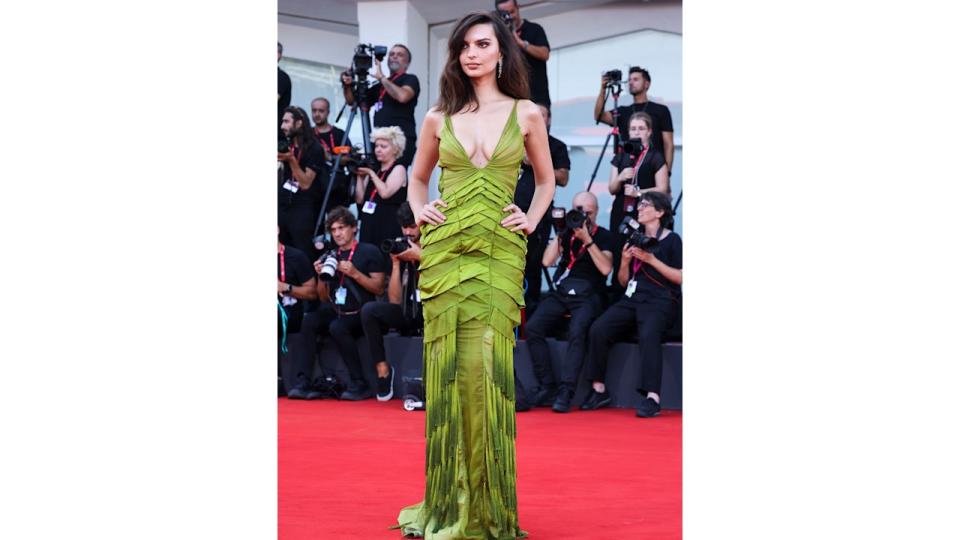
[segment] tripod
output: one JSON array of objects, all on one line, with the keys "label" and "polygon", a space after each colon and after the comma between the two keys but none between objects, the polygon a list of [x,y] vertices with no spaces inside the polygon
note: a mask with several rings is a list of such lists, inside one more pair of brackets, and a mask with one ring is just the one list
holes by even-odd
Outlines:
[{"label": "tripod", "polygon": [[[611,138],[614,140],[614,154],[620,146],[620,136],[618,122],[619,113],[618,108],[619,97],[622,90],[620,82],[608,83],[607,89],[608,95],[612,95],[614,102],[614,108],[612,112],[613,122],[613,127],[607,136],[600,154],[585,191],[590,191],[593,184]],[[606,104],[606,96],[603,103]],[[596,122],[599,123],[599,118]]]},{"label": "tripod", "polygon": [[[344,134],[340,144],[345,146],[353,122],[359,110],[360,116],[364,153],[369,156],[373,153],[370,140],[371,126],[369,111],[369,107],[366,100],[368,88],[368,84],[366,80],[366,73],[357,73],[353,88],[354,102],[350,107],[350,112]],[[330,194],[340,167],[340,162],[343,154],[336,153],[329,180],[327,184],[314,232],[313,241],[318,250],[322,251],[326,244],[325,235],[320,235]],[[345,102],[334,122],[338,122],[347,106]],[[350,179],[348,192],[352,193],[355,188],[353,179]]]}]

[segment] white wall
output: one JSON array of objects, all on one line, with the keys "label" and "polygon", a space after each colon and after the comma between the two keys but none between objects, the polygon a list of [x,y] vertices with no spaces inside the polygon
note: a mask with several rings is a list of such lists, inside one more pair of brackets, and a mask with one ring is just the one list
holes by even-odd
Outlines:
[{"label": "white wall", "polygon": [[352,57],[354,49],[358,41],[359,36],[281,23],[278,26],[278,40],[284,45],[284,56],[338,66],[348,66]]}]

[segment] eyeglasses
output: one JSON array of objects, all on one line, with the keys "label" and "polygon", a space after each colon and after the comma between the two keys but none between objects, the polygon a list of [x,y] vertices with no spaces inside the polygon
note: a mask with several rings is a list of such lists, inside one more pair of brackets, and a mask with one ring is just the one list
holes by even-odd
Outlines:
[{"label": "eyeglasses", "polygon": [[639,208],[645,208],[651,207],[655,206],[651,203],[647,201],[642,201],[637,205],[639,210]]}]

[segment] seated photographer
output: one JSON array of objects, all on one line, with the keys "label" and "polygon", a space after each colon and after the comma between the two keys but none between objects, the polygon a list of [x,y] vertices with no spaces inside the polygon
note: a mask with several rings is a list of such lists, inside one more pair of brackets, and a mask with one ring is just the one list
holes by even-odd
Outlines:
[{"label": "seated photographer", "polygon": [[[301,329],[304,316],[304,302],[308,300],[316,300],[316,277],[308,258],[302,251],[294,247],[285,245],[278,241],[278,293],[281,313],[278,313],[278,365],[279,391],[280,395],[284,395],[284,387],[279,364],[279,358],[283,353],[284,344],[290,334],[298,333]],[[303,388],[299,386],[291,390],[289,394],[291,398],[302,397],[305,384]],[[300,388],[300,395],[296,396],[295,391]]]},{"label": "seated photographer", "polygon": [[312,260],[319,254],[313,243],[314,231],[318,220],[329,169],[326,167],[322,147],[314,138],[309,119],[304,111],[298,107],[292,106],[285,109],[282,120],[281,129],[285,136],[278,144],[278,160],[284,163],[283,171],[278,180],[278,224],[280,228],[280,241],[287,245],[291,245],[302,251]]},{"label": "seated photographer", "polygon": [[361,308],[361,322],[368,343],[371,356],[377,363],[378,380],[377,397],[378,401],[389,401],[393,396],[394,368],[387,362],[384,344],[384,333],[392,328],[404,333],[424,328],[418,288],[418,270],[421,253],[420,244],[420,231],[408,202],[403,202],[397,213],[397,219],[402,228],[403,236],[386,240],[381,245],[381,251],[389,255],[392,264],[387,293],[388,301],[369,302]]},{"label": "seated photographer", "polygon": [[[601,313],[603,306],[602,290],[607,277],[612,270],[612,248],[614,241],[612,233],[595,223],[598,204],[596,196],[588,192],[580,192],[573,198],[574,209],[568,212],[566,230],[550,242],[544,252],[542,262],[543,266],[551,266],[559,260],[555,276],[556,290],[544,296],[537,310],[525,326],[526,338],[536,377],[540,386],[530,402],[535,406],[545,406],[551,404],[555,412],[568,412],[586,351],[588,330],[592,321]],[[555,383],[549,347],[545,339],[549,331],[558,326],[569,313],[570,317],[567,352],[561,362],[559,390]],[[570,219],[579,210],[582,221],[579,227],[574,227]]]},{"label": "seated photographer", "polygon": [[617,279],[625,289],[623,296],[596,320],[590,328],[587,375],[592,384],[591,392],[580,408],[584,410],[594,410],[609,405],[612,399],[605,386],[606,363],[611,345],[619,338],[636,331],[640,347],[639,367],[642,383],[636,390],[646,396],[637,409],[637,417],[655,417],[660,411],[660,389],[662,374],[662,336],[676,318],[681,295],[682,269],[682,242],[677,234],[667,228],[672,225],[671,199],[666,195],[656,191],[648,191],[641,196],[637,220],[641,226],[630,235],[623,249]]},{"label": "seated photographer", "polygon": [[[367,88],[366,105],[374,110],[373,127],[398,126],[405,135],[407,144],[398,160],[404,166],[411,166],[416,146],[416,121],[414,115],[420,90],[420,83],[416,76],[406,71],[413,57],[406,45],[396,44],[388,51],[387,58],[390,75],[388,78],[382,71],[381,62],[378,58],[372,62],[374,69],[372,75],[378,82]],[[354,105],[353,85],[353,74],[348,72],[341,75],[344,96],[347,104]]]},{"label": "seated photographer", "polygon": [[[344,131],[329,123],[330,104],[329,100],[323,97],[318,97],[311,101],[311,113],[315,124],[313,129],[314,135],[323,148],[328,171],[332,169],[335,158],[333,149],[338,146],[352,146],[349,138],[344,139]],[[352,202],[352,193],[350,193],[350,177],[345,171],[345,163],[341,160],[340,167],[330,194],[328,202],[328,208],[339,206],[349,207]]]},{"label": "seated photographer", "polygon": [[[361,307],[383,293],[385,270],[382,256],[377,247],[357,241],[355,237],[357,226],[356,218],[344,207],[335,207],[327,213],[326,226],[337,248],[333,251],[326,253],[314,262],[314,268],[320,279],[317,284],[317,293],[322,303],[315,313],[307,313],[302,330],[331,336],[349,372],[351,381],[341,399],[348,400],[359,400],[371,397],[370,391],[363,374],[359,353],[355,340],[362,335],[360,315]],[[309,380],[314,360],[311,356],[309,366],[302,366],[301,371]]]},{"label": "seated photographer", "polygon": [[378,164],[376,171],[368,167],[358,167],[355,191],[355,200],[359,208],[360,226],[360,241],[378,246],[386,239],[392,239],[401,235],[401,229],[397,219],[398,208],[406,199],[407,170],[396,161],[402,153],[407,140],[400,128],[392,126],[375,129],[370,135],[371,141],[374,145],[374,156]]}]

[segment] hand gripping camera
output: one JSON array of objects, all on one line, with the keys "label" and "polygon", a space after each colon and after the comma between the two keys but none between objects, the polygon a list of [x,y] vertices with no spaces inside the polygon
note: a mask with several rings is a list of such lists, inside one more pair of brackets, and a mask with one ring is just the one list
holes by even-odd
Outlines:
[{"label": "hand gripping camera", "polygon": [[658,244],[658,239],[654,237],[646,236],[644,228],[633,218],[626,215],[618,228],[619,233],[626,236],[626,245],[633,247],[637,247],[646,251],[653,251]]},{"label": "hand gripping camera", "polygon": [[587,218],[581,207],[574,208],[567,211],[561,207],[554,207],[551,212],[552,225],[557,234],[561,234],[568,229],[572,230],[579,228],[583,225]]}]

